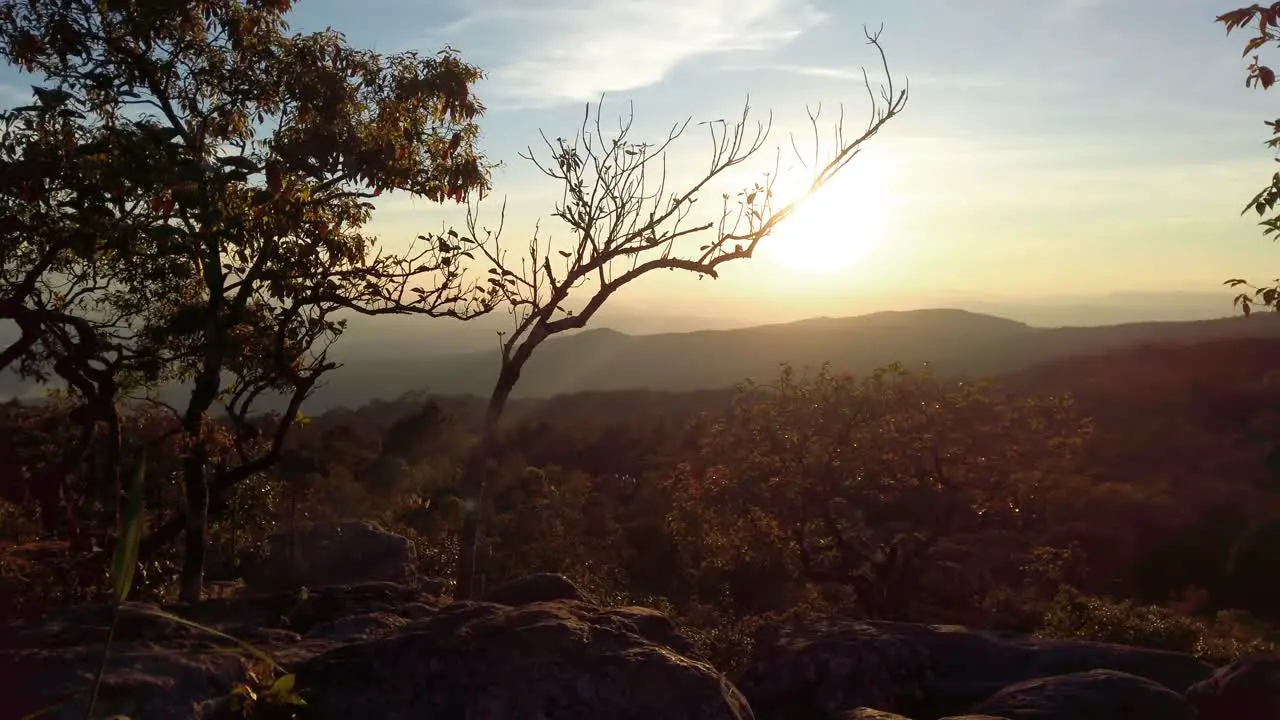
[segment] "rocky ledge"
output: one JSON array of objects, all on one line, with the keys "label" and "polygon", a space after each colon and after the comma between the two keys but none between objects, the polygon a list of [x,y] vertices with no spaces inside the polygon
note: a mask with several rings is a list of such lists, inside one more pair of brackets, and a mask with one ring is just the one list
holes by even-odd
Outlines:
[{"label": "rocky ledge", "polygon": [[[388,582],[334,586],[199,603],[167,610],[254,644],[295,673],[309,719],[419,720],[662,719],[863,720],[998,718],[1009,720],[1273,720],[1280,716],[1280,658],[1254,658],[1218,670],[1185,655],[1103,644],[1056,641],[958,628],[826,618],[763,631],[742,675],[729,679],[709,664],[665,615],[642,607],[603,607],[561,577],[543,574],[498,587],[483,602],[446,602],[428,590]],[[174,622],[131,613],[118,624],[99,699],[100,710],[140,720],[211,720],[229,717],[229,693],[251,673],[253,663],[203,633]],[[57,704],[47,718],[82,718],[111,617],[102,607],[77,607],[9,625],[0,632],[0,720],[10,720]]]}]

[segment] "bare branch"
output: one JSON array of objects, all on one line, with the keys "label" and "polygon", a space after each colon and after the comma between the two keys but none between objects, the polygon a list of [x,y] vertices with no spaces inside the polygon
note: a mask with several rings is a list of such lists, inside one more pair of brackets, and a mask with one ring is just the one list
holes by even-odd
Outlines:
[{"label": "bare branch", "polygon": [[[485,279],[492,297],[512,313],[513,330],[500,339],[501,367],[489,403],[483,435],[464,474],[463,486],[472,496],[468,507],[481,508],[488,452],[507,401],[527,361],[542,342],[553,335],[585,326],[615,292],[653,272],[667,270],[717,278],[723,264],[752,257],[758,246],[811,195],[832,180],[907,103],[907,90],[897,91],[890,76],[878,95],[864,72],[865,83],[872,107],[867,125],[855,139],[845,139],[843,108],[835,127],[833,148],[823,151],[820,108],[809,113],[814,145],[812,159],[806,162],[793,139],[792,146],[810,178],[802,194],[782,202],[774,196],[781,152],[775,154],[772,172],[734,197],[724,193],[721,208],[703,216],[694,214],[702,193],[756,156],[766,145],[774,118],[753,121],[749,98],[736,121],[714,120],[697,124],[706,131],[710,146],[707,168],[680,191],[669,188],[668,153],[689,129],[691,120],[675,124],[665,138],[654,144],[631,140],[635,112],[623,116],[616,131],[605,131],[602,100],[586,107],[582,121],[572,138],[541,136],[543,149],[522,154],[547,178],[559,184],[561,193],[550,214],[567,231],[567,241],[557,243],[537,225],[519,262],[509,259],[501,242],[507,207],[503,202],[495,229],[480,222],[480,200],[468,206],[465,243],[474,247],[489,265]],[[465,518],[458,572],[458,597],[468,596],[478,522],[472,512]],[[867,41],[876,49],[886,76],[890,73],[877,33],[867,33]]]}]

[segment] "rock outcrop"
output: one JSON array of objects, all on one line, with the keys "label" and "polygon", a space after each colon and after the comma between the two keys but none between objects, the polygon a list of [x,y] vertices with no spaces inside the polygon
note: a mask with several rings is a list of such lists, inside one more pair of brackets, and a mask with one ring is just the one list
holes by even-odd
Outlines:
[{"label": "rock outcrop", "polygon": [[[750,720],[754,717],[743,696],[727,679],[699,657],[666,617],[644,608],[606,608],[574,599],[504,604],[481,602],[445,603],[414,588],[385,582],[351,586],[325,587],[170,608],[174,613],[247,640],[295,673],[312,720],[358,717],[372,720],[426,717],[438,720],[557,717],[562,718],[693,718]],[[224,716],[234,683],[246,681],[250,659],[225,652],[215,638],[181,624],[148,616],[157,608],[134,605],[117,626],[98,708],[145,720],[215,720]],[[10,720],[52,705],[62,704],[48,719],[82,719],[111,618],[105,607],[69,608],[37,621],[14,623],[0,631],[0,675],[4,692],[0,720]]]},{"label": "rock outcrop", "polygon": [[489,602],[505,605],[522,605],[531,603],[564,600],[583,602],[595,602],[592,598],[564,575],[547,573],[528,576],[504,583],[491,590],[484,599]]},{"label": "rock outcrop", "polygon": [[1003,688],[1033,679],[1103,669],[1144,677],[1177,693],[1210,676],[1213,667],[1185,654],[1099,643],[1053,640],[952,626],[831,619],[818,619],[787,627],[768,628],[759,636],[752,660],[737,682],[760,717],[826,718],[862,706],[930,718],[963,714]]},{"label": "rock outcrop", "polygon": [[745,720],[754,717],[744,698],[730,682],[705,662],[679,654],[663,644],[663,637],[646,637],[645,628],[621,615],[575,601],[560,600],[513,606],[479,602],[449,604],[432,617],[384,639],[348,645],[312,658],[297,669],[300,687],[315,689],[310,703],[316,718],[438,718],[446,720],[555,717],[567,720],[605,718],[644,720],[703,718],[710,720]]},{"label": "rock outcrop", "polygon": [[736,681],[759,717],[825,720],[859,708],[899,711],[920,703],[927,679],[928,657],[926,650],[917,643],[883,632],[866,623],[831,618],[818,619],[795,625],[766,627],[759,635],[747,667]]},{"label": "rock outcrop", "polygon": [[[547,718],[783,720],[1147,720],[1273,720],[1280,716],[1280,657],[1247,660],[1216,670],[1186,655],[1105,644],[1044,639],[954,627],[820,618],[763,629],[747,666],[734,683],[712,667],[668,617],[649,608],[601,606],[562,575],[538,575],[497,587],[483,602],[448,602],[438,597],[438,588],[384,582],[329,586],[213,600],[165,609],[253,644],[297,675],[297,688],[309,702],[308,720],[431,718],[437,720],[536,720]],[[228,644],[180,622],[155,618],[158,608],[133,604],[117,625],[99,700],[99,710],[143,720],[223,720],[234,685],[247,680],[252,663],[246,655],[225,652]],[[14,622],[0,628],[0,720],[10,720],[58,704],[50,720],[81,720],[111,620],[107,607],[61,608],[43,618]]]},{"label": "rock outcrop", "polygon": [[1245,659],[1218,669],[1211,676],[1188,689],[1186,695],[1199,712],[1200,720],[1274,720],[1280,717],[1280,657],[1257,657]]},{"label": "rock outcrop", "polygon": [[1021,720],[1197,720],[1196,710],[1182,695],[1154,681],[1126,673],[1103,669],[1033,679],[1004,688],[974,708],[975,712]]}]

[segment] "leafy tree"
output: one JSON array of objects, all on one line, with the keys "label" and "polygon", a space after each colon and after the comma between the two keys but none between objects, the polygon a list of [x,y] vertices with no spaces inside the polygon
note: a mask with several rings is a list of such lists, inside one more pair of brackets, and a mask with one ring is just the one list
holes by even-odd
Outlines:
[{"label": "leafy tree", "polygon": [[[812,157],[794,148],[810,179],[806,194],[783,203],[774,198],[775,173],[733,198],[725,193],[721,207],[706,219],[692,214],[704,191],[757,154],[767,142],[769,123],[758,123],[751,129],[749,105],[735,124],[722,120],[706,123],[713,149],[707,169],[680,190],[667,185],[666,154],[689,126],[679,124],[657,145],[632,139],[630,118],[613,134],[603,129],[601,103],[592,119],[590,107],[575,137],[551,140],[544,135],[545,153],[524,155],[564,191],[551,216],[562,223],[572,240],[559,248],[535,230],[518,265],[508,260],[499,241],[503,230],[482,227],[473,206],[468,221],[469,238],[492,265],[488,282],[512,313],[514,328],[502,337],[500,369],[488,401],[479,440],[462,473],[466,509],[460,540],[462,550],[455,573],[459,598],[471,596],[484,495],[499,423],[525,365],[545,339],[586,325],[615,292],[644,276],[661,271],[679,271],[715,279],[724,264],[751,258],[760,243],[791,216],[807,196],[832,180],[880,130],[903,110],[907,101],[907,89],[895,89],[891,76],[879,94],[866,82],[872,106],[868,123],[856,137],[845,136],[843,124],[837,123],[833,146],[824,154],[818,131],[819,113],[811,113],[815,137]],[[878,51],[886,77],[889,69],[876,34],[868,34],[868,42]]]},{"label": "leafy tree", "polygon": [[1063,399],[1019,400],[970,384],[951,385],[892,366],[864,378],[821,371],[805,378],[786,367],[775,385],[749,386],[703,440],[700,457],[675,476],[672,521],[702,564],[728,568],[750,565],[762,553],[783,549],[793,576],[804,582],[852,587],[861,610],[874,617],[905,611],[924,572],[948,546],[1000,528],[1019,537],[1031,537],[1042,515],[1040,508],[1048,481],[1081,439],[1084,428]]},{"label": "leafy tree", "polygon": [[[104,343],[102,335],[114,323],[109,314],[94,313],[93,296],[110,290],[109,279],[93,261],[100,247],[121,241],[100,206],[84,199],[99,193],[98,178],[70,161],[71,152],[90,135],[80,122],[82,114],[66,106],[65,95],[37,88],[36,104],[0,114],[0,320],[9,320],[19,333],[0,353],[0,371],[9,370],[44,382],[54,376],[74,391],[66,409],[80,429],[61,446],[60,462],[48,464],[26,482],[40,500],[46,532],[52,531],[49,500],[65,495],[67,475],[87,461],[97,441],[106,443],[112,454],[119,454],[120,421],[114,402],[119,389],[121,356]],[[106,437],[100,439],[95,431],[100,422],[107,427]],[[118,457],[107,460],[108,475],[118,464]]]},{"label": "leafy tree", "polygon": [[504,477],[496,478],[492,502],[493,519],[492,532],[486,536],[486,554],[494,560],[487,566],[486,583],[498,582],[535,572],[554,572],[572,575],[577,581],[599,582],[603,577],[617,571],[621,538],[612,512],[608,509],[594,478],[580,471],[567,471],[554,467],[542,469],[527,467],[521,471],[511,467]]},{"label": "leafy tree", "polygon": [[[186,531],[181,597],[199,598],[210,497],[268,468],[277,460],[300,405],[333,364],[326,351],[344,329],[339,311],[467,317],[490,310],[496,294],[465,279],[462,244],[430,235],[404,254],[383,253],[365,229],[376,196],[391,191],[456,202],[487,185],[487,169],[474,146],[481,105],[469,90],[481,73],[448,50],[433,56],[405,53],[387,56],[351,47],[337,31],[291,35],[284,18],[291,0],[201,0],[173,4],[128,0],[94,3],[37,0],[0,6],[0,55],[43,80],[34,105],[15,110],[21,130],[3,149],[4,316],[17,320],[25,335],[8,354],[35,358],[35,365],[94,367],[106,374],[109,392],[179,383],[191,390],[184,404],[169,408],[187,440],[183,461],[186,515],[163,524],[146,545],[156,548]],[[217,455],[207,438],[221,408],[235,433],[231,451]],[[79,356],[51,339],[57,327],[84,329],[90,319]],[[284,407],[266,422],[251,419],[273,395]],[[54,292],[51,278],[72,288]]]},{"label": "leafy tree", "polygon": [[420,407],[393,422],[385,434],[381,445],[383,453],[397,456],[414,465],[424,462],[435,454],[444,450],[444,446],[450,441],[453,428],[452,421],[435,401],[429,399]]},{"label": "leafy tree", "polygon": [[80,456],[65,450],[75,443],[77,434],[66,420],[66,408],[56,402],[49,406],[26,406],[11,400],[0,407],[0,469],[0,498],[20,507],[36,507],[42,531],[48,537],[61,536],[74,522],[74,518],[68,511],[70,497],[74,491],[67,479],[74,469],[79,469]]},{"label": "leafy tree", "polygon": [[[1247,69],[1245,82],[1247,87],[1258,86],[1265,90],[1271,88],[1276,83],[1276,73],[1272,68],[1262,62],[1256,52],[1268,46],[1274,46],[1280,38],[1280,2],[1268,6],[1256,4],[1227,12],[1217,17],[1228,33],[1256,26],[1256,33],[1246,41],[1242,56],[1252,57]],[[1262,219],[1259,223],[1265,236],[1270,236],[1280,232],[1280,215],[1275,214],[1275,206],[1280,197],[1280,173],[1275,173],[1269,183],[1242,209],[1242,214],[1253,211]],[[1246,315],[1250,314],[1252,306],[1256,304],[1272,309],[1280,309],[1280,278],[1268,285],[1256,286],[1241,278],[1233,278],[1224,283],[1231,287],[1245,287],[1253,292],[1243,292],[1234,299]],[[1272,134],[1265,144],[1274,150],[1280,148],[1280,120],[1265,121]]]}]

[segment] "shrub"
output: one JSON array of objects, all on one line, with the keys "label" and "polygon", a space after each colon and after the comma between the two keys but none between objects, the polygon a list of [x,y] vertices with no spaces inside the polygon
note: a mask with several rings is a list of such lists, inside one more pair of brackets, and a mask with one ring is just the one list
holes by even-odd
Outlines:
[{"label": "shrub", "polygon": [[1167,608],[1086,595],[1072,588],[1064,587],[1047,609],[1036,632],[1043,637],[1086,640],[1189,653],[1211,662],[1224,664],[1248,655],[1271,651],[1277,647],[1275,631],[1259,621],[1242,613],[1226,611],[1209,620],[1181,615]]}]

